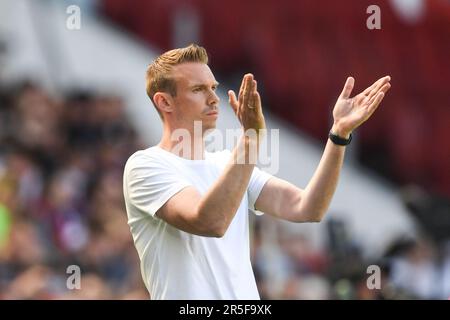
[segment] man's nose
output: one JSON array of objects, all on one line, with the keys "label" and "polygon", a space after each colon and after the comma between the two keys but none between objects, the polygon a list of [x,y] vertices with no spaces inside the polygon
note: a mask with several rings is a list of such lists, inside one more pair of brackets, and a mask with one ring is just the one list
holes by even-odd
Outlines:
[{"label": "man's nose", "polygon": [[217,95],[215,91],[212,91],[212,92],[209,99],[211,99],[207,102],[211,105],[213,105],[217,106],[220,101],[220,99],[218,95]]}]

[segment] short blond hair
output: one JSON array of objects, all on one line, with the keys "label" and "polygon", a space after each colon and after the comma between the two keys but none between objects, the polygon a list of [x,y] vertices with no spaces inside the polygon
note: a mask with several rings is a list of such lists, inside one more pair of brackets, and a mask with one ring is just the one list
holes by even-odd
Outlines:
[{"label": "short blond hair", "polygon": [[153,99],[154,94],[158,92],[165,92],[171,94],[172,96],[176,96],[176,83],[174,79],[170,77],[170,72],[174,66],[187,62],[195,62],[208,64],[208,55],[206,49],[195,44],[190,44],[188,47],[174,49],[164,53],[155,59],[148,67],[146,73],[146,90],[148,95],[161,117],[163,116],[158,109]]}]

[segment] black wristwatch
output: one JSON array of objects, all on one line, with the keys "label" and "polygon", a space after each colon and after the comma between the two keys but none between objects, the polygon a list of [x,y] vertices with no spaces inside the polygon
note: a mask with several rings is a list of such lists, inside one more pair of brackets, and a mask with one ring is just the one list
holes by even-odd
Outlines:
[{"label": "black wristwatch", "polygon": [[337,145],[344,146],[349,145],[352,139],[352,135],[351,132],[348,139],[346,139],[341,137],[335,134],[330,131],[329,134],[329,138],[333,143]]}]

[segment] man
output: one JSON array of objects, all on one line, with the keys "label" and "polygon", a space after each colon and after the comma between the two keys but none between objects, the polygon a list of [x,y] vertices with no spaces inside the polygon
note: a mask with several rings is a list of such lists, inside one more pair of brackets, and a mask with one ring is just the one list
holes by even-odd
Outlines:
[{"label": "man", "polygon": [[[218,114],[219,98],[216,93],[218,84],[208,66],[208,57],[204,48],[194,45],[169,51],[157,58],[149,67],[147,73],[147,92],[163,122],[163,134],[159,145],[137,152],[128,159],[124,172],[124,194],[130,229],[141,261],[141,272],[146,286],[152,299],[259,299],[250,259],[248,209],[255,209],[279,218],[295,222],[319,222],[326,212],[336,187],[344,156],[345,146],[351,138],[351,132],[370,117],[380,103],[390,86],[390,77],[383,77],[357,96],[349,98],[355,81],[352,77],[348,78],[333,110],[334,123],[323,156],[313,177],[304,190],[259,170],[251,159],[257,152],[260,141],[260,133],[265,126],[257,84],[252,74],[245,75],[237,98],[233,91],[229,91],[229,102],[242,126],[243,131],[255,134],[243,134],[232,152],[226,151],[211,153],[204,151],[204,135],[194,135],[194,122],[200,121],[202,132],[215,127]],[[173,135],[178,129],[190,133],[173,140]]]}]

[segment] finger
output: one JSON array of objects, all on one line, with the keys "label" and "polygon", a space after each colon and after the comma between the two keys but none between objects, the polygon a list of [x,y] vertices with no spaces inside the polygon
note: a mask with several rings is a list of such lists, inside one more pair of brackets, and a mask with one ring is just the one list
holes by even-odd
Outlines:
[{"label": "finger", "polygon": [[368,104],[370,106],[374,101],[377,96],[377,94],[381,92],[385,93],[390,86],[390,84],[389,83],[385,83],[380,89],[379,87],[377,91],[374,91],[377,89],[373,88],[372,90],[369,94],[368,96],[364,97],[367,102],[367,106]]},{"label": "finger", "polygon": [[[258,107],[260,106],[260,99],[257,90],[257,82],[255,79],[253,82],[252,100],[251,104],[253,109],[256,111],[258,111]],[[259,102],[259,106],[258,104]]]},{"label": "finger", "polygon": [[252,80],[251,84],[251,88],[250,93],[248,104],[248,108],[254,110],[255,108],[255,96],[257,84],[256,80]]},{"label": "finger", "polygon": [[244,75],[242,79],[241,85],[240,88],[239,93],[243,92],[245,83],[245,76],[247,75]]},{"label": "finger", "polygon": [[389,82],[384,85],[383,86],[380,90],[380,92],[383,92],[384,94],[391,88],[391,84]]},{"label": "finger", "polygon": [[375,96],[379,93],[381,88],[388,83],[389,83],[389,81],[388,77],[384,77],[382,81],[378,83],[372,91],[368,94],[368,98],[370,99]]},{"label": "finger", "polygon": [[229,103],[233,109],[235,113],[236,114],[237,114],[238,108],[238,102],[235,94],[233,90],[229,90],[228,93],[229,99]]},{"label": "finger", "polygon": [[251,74],[246,77],[246,80],[244,92],[243,107],[244,108],[248,108],[249,104],[250,102],[251,104],[251,93],[253,89],[253,78]]},{"label": "finger", "polygon": [[[367,102],[369,106],[372,104],[376,97],[377,97],[378,93],[382,92],[384,94],[389,90],[391,86],[389,82],[387,83],[386,83],[380,88],[379,88],[376,92],[370,93],[370,95],[365,98],[368,99],[368,102]],[[373,90],[375,90],[374,88]]]},{"label": "finger", "polygon": [[262,113],[261,99],[259,94],[256,90],[253,94],[254,103],[255,105],[255,109],[258,113]]},{"label": "finger", "polygon": [[242,84],[241,86],[242,88],[240,94],[238,98],[238,103],[237,114],[240,120],[242,112],[246,103],[247,103],[246,94],[245,94],[248,89],[248,74],[246,74],[243,78]]},{"label": "finger", "polygon": [[365,89],[362,93],[365,97],[366,96],[370,93],[372,89],[374,89],[376,85],[384,79],[382,78],[379,79],[372,84],[372,85]]},{"label": "finger", "polygon": [[369,99],[373,97],[384,84],[390,81],[390,76],[386,76],[384,77],[379,79],[371,86],[365,90],[364,89],[363,94],[369,97]]},{"label": "finger", "polygon": [[249,102],[251,99],[251,95],[254,89],[254,85],[255,85],[254,81],[253,76],[252,74],[249,74],[247,80],[247,88],[246,86],[247,91],[246,94]]},{"label": "finger", "polygon": [[372,104],[369,105],[368,110],[368,117],[370,117],[372,115],[379,105],[384,97],[384,92],[379,92],[378,94],[374,96],[372,103]]},{"label": "finger", "polygon": [[340,97],[345,99],[349,98],[353,89],[355,81],[353,77],[348,77],[346,81],[343,89],[341,93]]},{"label": "finger", "polygon": [[249,78],[253,76],[251,73],[246,73],[248,74],[245,74],[242,80],[241,86],[240,88],[240,92],[244,93],[243,92],[245,91],[245,87]]},{"label": "finger", "polygon": [[240,117],[242,112],[245,107],[244,107],[247,102],[246,92],[248,89],[247,80],[247,76],[244,76],[243,81],[243,86],[242,91],[238,99],[239,100],[238,107],[238,116]]},{"label": "finger", "polygon": [[242,103],[243,100],[245,87],[246,83],[246,79],[247,75],[244,75],[244,76],[241,83],[240,89],[238,95],[238,99],[239,103]]}]

